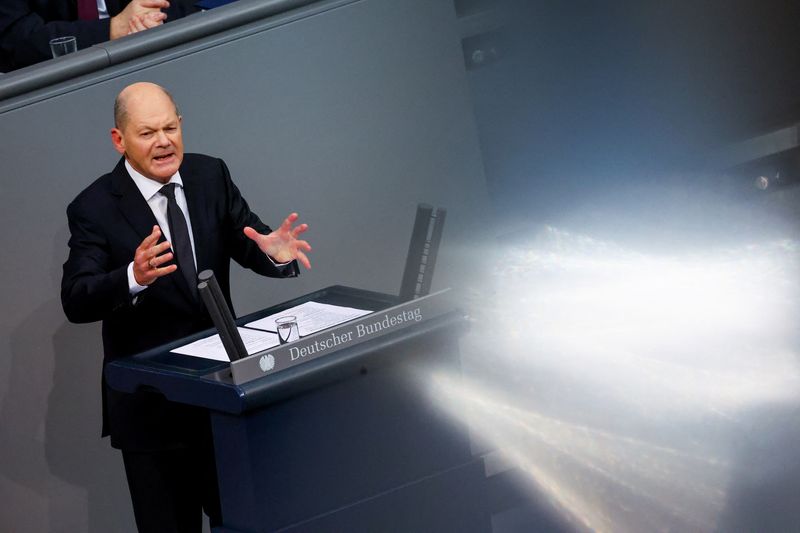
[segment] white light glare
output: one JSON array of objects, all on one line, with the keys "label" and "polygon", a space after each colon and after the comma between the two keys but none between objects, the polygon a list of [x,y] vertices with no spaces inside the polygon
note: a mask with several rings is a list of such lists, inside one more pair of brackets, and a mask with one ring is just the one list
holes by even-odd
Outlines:
[{"label": "white light glare", "polygon": [[[491,299],[481,295],[470,310],[476,324],[461,344],[467,378],[463,380],[440,374],[429,378],[431,399],[458,420],[467,417],[476,439],[502,454],[528,478],[530,485],[579,530],[616,531],[715,530],[727,507],[732,476],[752,465],[742,464],[738,457],[754,438],[752,431],[764,409],[797,409],[800,402],[800,372],[798,352],[798,243],[789,240],[749,246],[667,255],[646,254],[548,227],[530,245],[514,247],[499,262]],[[780,465],[781,457],[762,459]]]}]

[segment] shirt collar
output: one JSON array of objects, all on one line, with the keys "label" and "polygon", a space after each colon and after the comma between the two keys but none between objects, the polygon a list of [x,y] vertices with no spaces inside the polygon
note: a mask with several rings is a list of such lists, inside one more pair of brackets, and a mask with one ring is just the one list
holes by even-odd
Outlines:
[{"label": "shirt collar", "polygon": [[[148,201],[165,185],[152,179],[146,177],[134,169],[126,158],[125,165],[128,173],[143,196]],[[174,183],[178,186],[183,187],[182,179],[178,170],[170,179],[167,183]]]}]

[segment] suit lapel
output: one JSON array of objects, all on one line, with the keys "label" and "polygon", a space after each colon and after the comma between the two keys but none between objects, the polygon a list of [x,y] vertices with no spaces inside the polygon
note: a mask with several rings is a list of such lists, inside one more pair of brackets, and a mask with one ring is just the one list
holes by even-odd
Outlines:
[{"label": "suit lapel", "polygon": [[140,242],[151,233],[153,227],[157,222],[149,206],[127,171],[124,164],[123,157],[112,172],[112,193],[119,197],[119,209],[140,238]]}]

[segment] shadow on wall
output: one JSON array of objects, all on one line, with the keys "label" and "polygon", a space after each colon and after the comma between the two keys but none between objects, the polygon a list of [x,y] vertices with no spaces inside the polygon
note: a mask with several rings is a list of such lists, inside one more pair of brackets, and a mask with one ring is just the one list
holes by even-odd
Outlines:
[{"label": "shadow on wall", "polygon": [[67,322],[62,310],[58,290],[68,233],[65,226],[55,235],[53,259],[49,271],[53,295],[17,324],[10,338],[11,360],[7,393],[0,408],[0,473],[10,481],[10,491],[2,498],[11,514],[3,522],[17,530],[38,531],[86,531],[92,533],[133,530],[133,521],[121,462],[118,456],[100,436],[101,420],[100,374],[102,365],[102,345],[99,324],[74,326]]}]

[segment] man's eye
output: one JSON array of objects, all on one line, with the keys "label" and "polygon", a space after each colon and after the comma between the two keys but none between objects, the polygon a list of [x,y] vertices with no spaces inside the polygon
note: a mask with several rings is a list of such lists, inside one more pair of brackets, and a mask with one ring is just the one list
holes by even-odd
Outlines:
[{"label": "man's eye", "polygon": [[146,138],[152,136],[152,132],[145,132],[141,133],[141,136]]}]

